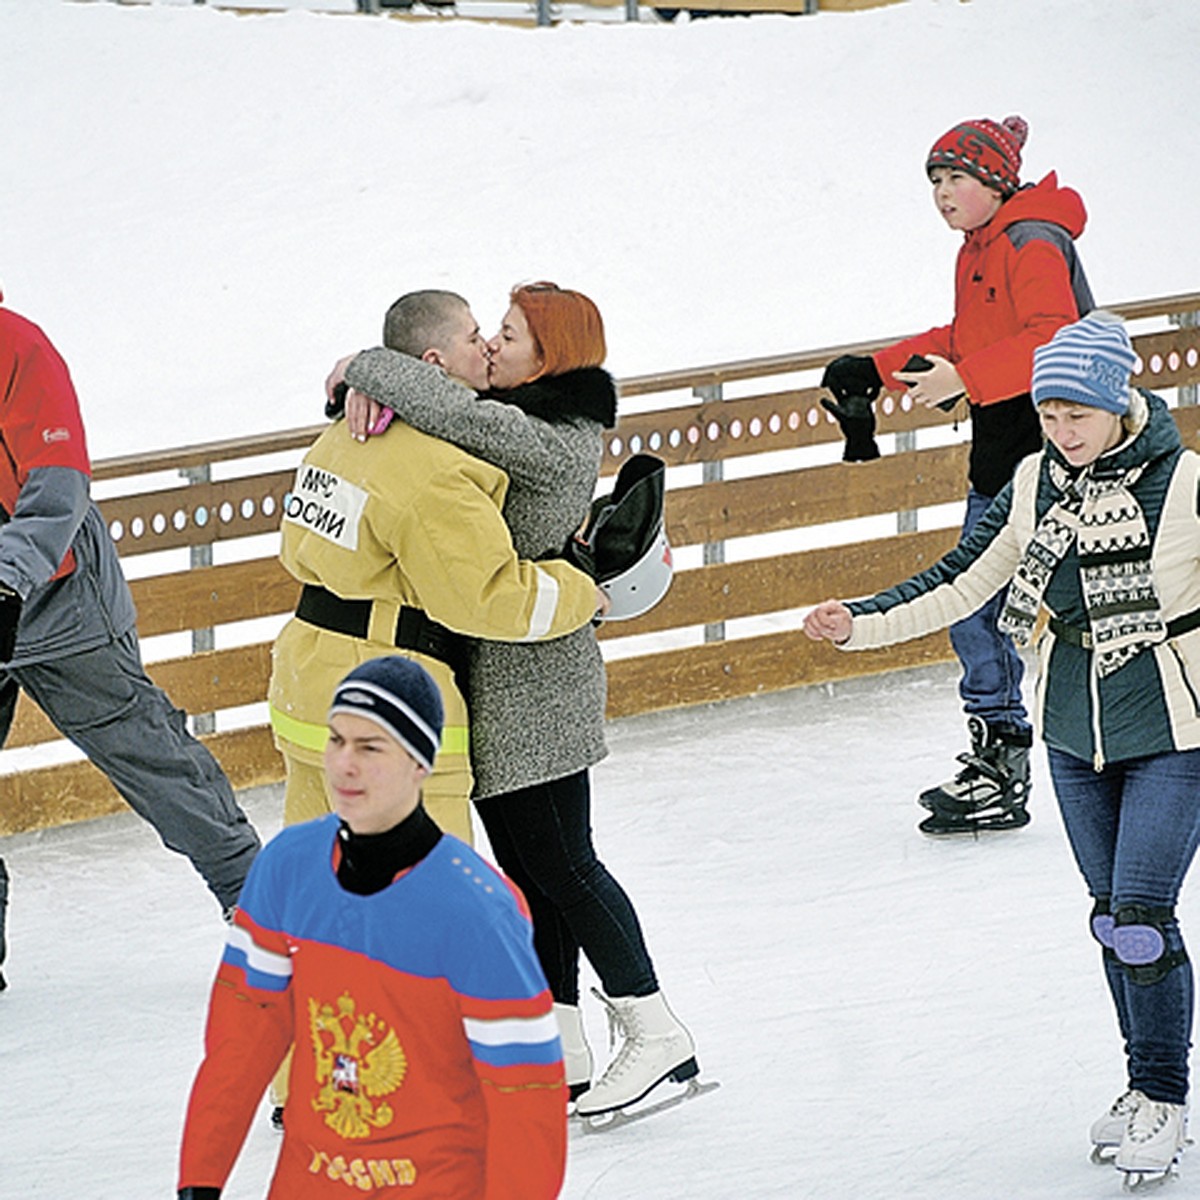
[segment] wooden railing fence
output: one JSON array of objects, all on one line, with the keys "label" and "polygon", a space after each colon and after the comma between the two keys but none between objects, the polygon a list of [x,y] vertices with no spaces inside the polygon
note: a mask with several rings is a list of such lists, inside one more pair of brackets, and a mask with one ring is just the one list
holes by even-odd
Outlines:
[{"label": "wooden railing fence", "polygon": [[[658,607],[635,621],[601,627],[609,674],[610,716],[617,717],[924,664],[951,657],[944,633],[885,651],[847,655],[807,642],[795,611],[829,596],[868,594],[935,561],[956,540],[958,511],[921,530],[919,513],[961,501],[965,491],[966,427],[955,428],[953,416],[910,407],[888,394],[877,405],[884,456],[866,464],[840,463],[840,430],[820,405],[819,370],[838,353],[867,352],[886,339],[621,380],[624,416],[607,443],[603,471],[607,479],[631,453],[648,450],[668,462],[667,528],[679,565],[672,590]],[[197,726],[238,788],[278,781],[283,769],[264,722],[271,641],[295,603],[298,588],[276,558],[279,513],[297,461],[323,425],[99,462],[94,469],[99,503],[131,576],[149,673],[188,713],[203,714]],[[59,736],[34,703],[22,696],[0,769],[0,836],[102,815],[122,806],[106,780],[84,760],[25,766],[31,748],[55,742]],[[1142,365],[1135,382],[1169,394],[1186,440],[1196,446],[1200,423],[1196,394],[1200,378],[1200,293],[1115,306],[1132,324]],[[156,660],[146,639],[191,640]]]}]

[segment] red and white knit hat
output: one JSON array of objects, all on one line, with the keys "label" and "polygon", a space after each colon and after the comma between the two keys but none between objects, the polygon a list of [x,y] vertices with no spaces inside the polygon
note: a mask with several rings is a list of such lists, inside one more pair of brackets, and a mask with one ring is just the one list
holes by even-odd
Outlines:
[{"label": "red and white knit hat", "polygon": [[926,165],[927,175],[934,167],[950,167],[962,170],[1008,197],[1020,187],[1021,150],[1027,138],[1028,124],[1019,116],[1009,116],[1001,123],[985,118],[962,122],[952,128],[935,142],[928,155]]}]

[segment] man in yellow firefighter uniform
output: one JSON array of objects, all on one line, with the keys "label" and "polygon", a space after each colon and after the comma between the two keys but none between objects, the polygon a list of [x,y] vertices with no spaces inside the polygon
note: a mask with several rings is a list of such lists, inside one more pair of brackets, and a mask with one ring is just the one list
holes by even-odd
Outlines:
[{"label": "man in yellow firefighter uniform", "polygon": [[[442,746],[423,791],[426,809],[442,829],[471,842],[470,795],[472,787],[466,709],[461,683],[468,636],[503,641],[536,641],[568,634],[593,618],[602,599],[592,579],[563,561],[519,561],[501,511],[509,480],[502,470],[397,421],[382,435],[357,442],[339,420],[319,437],[304,458],[283,509],[281,559],[303,588],[297,611],[275,642],[268,704],[275,741],[286,761],[285,824],[292,824],[330,812],[322,765],[329,701],[337,684],[358,664],[398,650],[420,662],[437,681],[446,709]],[[385,344],[438,365],[473,389],[487,388],[487,348],[465,300],[449,292],[417,292],[400,298],[385,319]]]}]

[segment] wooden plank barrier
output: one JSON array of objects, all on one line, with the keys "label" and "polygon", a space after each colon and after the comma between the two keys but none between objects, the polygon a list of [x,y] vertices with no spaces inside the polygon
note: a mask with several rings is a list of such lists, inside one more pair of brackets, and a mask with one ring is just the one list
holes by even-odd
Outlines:
[{"label": "wooden plank barrier", "polygon": [[[884,651],[849,655],[809,642],[798,628],[796,610],[832,595],[868,594],[932,563],[956,542],[958,513],[917,531],[915,513],[963,499],[968,428],[961,416],[916,408],[889,394],[876,403],[883,457],[853,466],[836,460],[841,431],[820,405],[819,370],[839,353],[864,353],[895,339],[887,339],[630,378],[619,382],[624,410],[648,399],[658,407],[625,415],[607,440],[602,470],[609,480],[632,453],[653,452],[668,462],[667,528],[679,559],[704,551],[703,565],[681,566],[665,601],[638,620],[600,627],[609,673],[609,716],[623,716],[948,660],[952,655],[945,633]],[[204,737],[238,789],[278,781],[283,771],[261,713],[270,671],[270,638],[246,623],[267,620],[276,630],[293,609],[299,589],[275,557],[279,516],[296,464],[323,424],[301,429],[105,460],[94,467],[100,506],[125,561],[165,551],[180,563],[131,580],[142,639],[214,629],[226,646],[147,662],[148,671],[179,706],[192,713],[213,713],[225,728]],[[0,836],[93,817],[118,810],[123,803],[92,765],[78,760],[13,769],[17,755],[61,739],[37,706],[22,695],[0,769]],[[1200,378],[1200,292],[1113,307],[1131,321],[1152,327],[1134,337],[1142,365],[1135,382],[1154,390],[1179,389],[1175,417],[1189,445],[1200,445],[1200,409],[1194,399]],[[726,549],[762,535],[782,535],[784,546],[724,562]],[[187,552],[209,546],[232,560],[193,567]],[[742,477],[696,479],[728,466]],[[164,473],[200,481],[163,487]],[[841,523],[862,518],[871,526],[846,533]],[[731,636],[725,623],[739,621],[747,626]]]}]

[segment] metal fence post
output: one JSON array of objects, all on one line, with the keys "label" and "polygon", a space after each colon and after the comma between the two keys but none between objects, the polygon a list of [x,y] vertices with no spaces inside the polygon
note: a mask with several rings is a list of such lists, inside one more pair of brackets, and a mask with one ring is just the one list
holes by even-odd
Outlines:
[{"label": "metal fence post", "polygon": [[[192,630],[192,653],[211,651],[215,649],[215,630],[211,627]],[[190,568],[213,566],[213,547],[211,542],[189,547]],[[205,464],[197,467],[181,468],[180,473],[190,484],[211,483],[211,464]],[[216,728],[214,712],[192,714],[191,719],[194,733],[198,735],[213,733]],[[209,514],[210,522],[215,514]]]},{"label": "metal fence post", "polygon": [[[1179,406],[1194,406],[1200,403],[1200,397],[1197,384],[1193,383],[1179,386],[1177,390]],[[1170,322],[1178,328],[1195,328],[1200,327],[1200,310],[1175,314],[1170,317]]]},{"label": "metal fence post", "polygon": [[[914,509],[897,511],[897,533],[903,533],[916,532],[918,527],[918,512]],[[917,449],[917,430],[907,430],[896,433],[896,453],[911,453]]]},{"label": "metal fence post", "polygon": [[[703,543],[703,562],[705,566],[721,564],[725,562],[725,541]],[[719,459],[714,461],[705,461],[702,465],[702,482],[706,484],[723,481],[723,461]],[[693,395],[702,402],[722,401],[723,397],[723,386],[720,383],[693,388]],[[724,620],[704,625],[704,639],[705,643],[725,640],[725,624]]]}]

